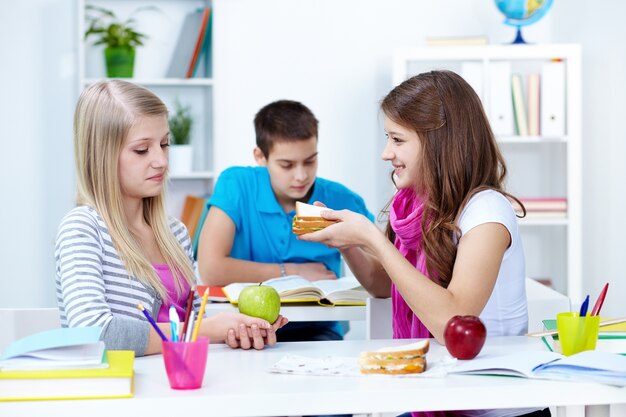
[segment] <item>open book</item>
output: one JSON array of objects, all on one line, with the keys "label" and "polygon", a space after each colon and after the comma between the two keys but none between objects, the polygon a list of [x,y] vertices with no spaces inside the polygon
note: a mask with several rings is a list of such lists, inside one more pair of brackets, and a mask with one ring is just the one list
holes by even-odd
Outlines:
[{"label": "open book", "polygon": [[461,361],[448,373],[455,374],[473,374],[513,376],[530,378],[545,379],[592,381],[611,385],[626,386],[626,356],[600,351],[586,351],[567,357],[555,352],[545,351],[527,351],[498,356],[492,355],[480,356],[472,360]]},{"label": "open book", "polygon": [[0,355],[0,371],[9,370],[32,370],[55,369],[91,368],[103,368],[109,366],[104,357],[105,343],[99,340],[102,327],[78,327],[76,328],[59,328],[33,334],[11,343]]},{"label": "open book", "polygon": [[[328,306],[341,305],[365,305],[365,301],[369,296],[368,292],[363,288],[355,277],[343,277],[339,279],[328,280],[310,281],[300,276],[288,276],[271,279],[262,283],[276,289],[280,296],[283,303],[306,302],[316,302],[322,305]],[[223,290],[230,302],[236,304],[238,300],[240,292],[246,287],[252,285],[259,285],[254,283],[233,283],[225,286]]]}]

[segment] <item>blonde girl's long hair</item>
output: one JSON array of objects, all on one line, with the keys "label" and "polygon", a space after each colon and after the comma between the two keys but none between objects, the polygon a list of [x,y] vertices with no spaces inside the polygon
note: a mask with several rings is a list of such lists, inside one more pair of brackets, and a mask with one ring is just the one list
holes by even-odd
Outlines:
[{"label": "blonde girl's long hair", "polygon": [[[100,214],[107,226],[114,245],[131,279],[135,278],[144,284],[153,287],[164,301],[168,299],[167,291],[135,236],[131,233],[123,210],[122,194],[118,172],[119,156],[125,139],[134,123],[141,117],[167,117],[168,113],[166,106],[157,96],[147,89],[125,81],[110,80],[95,83],[84,90],[79,98],[74,118],[74,143],[77,180],[76,204],[91,206]],[[158,196],[143,198],[143,217],[153,231],[160,251],[172,271],[177,295],[182,295],[184,280],[190,285],[196,282],[191,261],[169,227],[164,201],[165,188]]]}]

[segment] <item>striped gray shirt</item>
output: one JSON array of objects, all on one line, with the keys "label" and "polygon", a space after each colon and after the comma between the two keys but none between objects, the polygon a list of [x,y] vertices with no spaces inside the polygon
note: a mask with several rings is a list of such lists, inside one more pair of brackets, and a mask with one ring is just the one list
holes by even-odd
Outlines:
[{"label": "striped gray shirt", "polygon": [[[143,355],[147,346],[150,325],[137,306],[139,302],[150,312],[153,317],[157,317],[162,301],[154,289],[129,276],[113,244],[106,225],[94,208],[87,206],[80,206],[71,210],[63,219],[58,230],[55,249],[56,269],[56,289],[62,327],[100,326],[104,328],[101,337],[108,349],[134,350],[137,356]],[[170,217],[169,222],[171,230],[193,263],[191,242],[186,228],[182,222]]]}]

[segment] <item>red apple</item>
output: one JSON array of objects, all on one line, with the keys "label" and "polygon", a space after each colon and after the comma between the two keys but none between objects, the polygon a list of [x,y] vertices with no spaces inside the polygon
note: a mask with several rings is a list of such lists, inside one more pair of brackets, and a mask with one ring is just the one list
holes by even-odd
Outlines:
[{"label": "red apple", "polygon": [[462,316],[456,315],[449,320],[444,331],[444,337],[446,348],[452,356],[458,359],[471,359],[477,356],[483,346],[486,339],[486,328],[480,318],[475,316],[469,315]]}]

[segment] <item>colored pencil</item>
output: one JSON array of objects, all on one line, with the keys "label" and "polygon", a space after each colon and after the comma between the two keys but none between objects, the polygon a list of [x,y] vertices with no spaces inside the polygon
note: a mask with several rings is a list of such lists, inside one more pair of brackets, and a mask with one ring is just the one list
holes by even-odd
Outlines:
[{"label": "colored pencil", "polygon": [[142,311],[146,318],[156,331],[163,341],[168,341],[168,339],[157,325],[149,313],[144,307],[142,304],[138,304],[137,306],[140,311]]},{"label": "colored pencil", "polygon": [[200,309],[196,318],[196,323],[195,323],[191,341],[194,342],[196,341],[199,333],[200,327],[204,313],[209,293],[209,288],[207,288],[202,298]]}]

